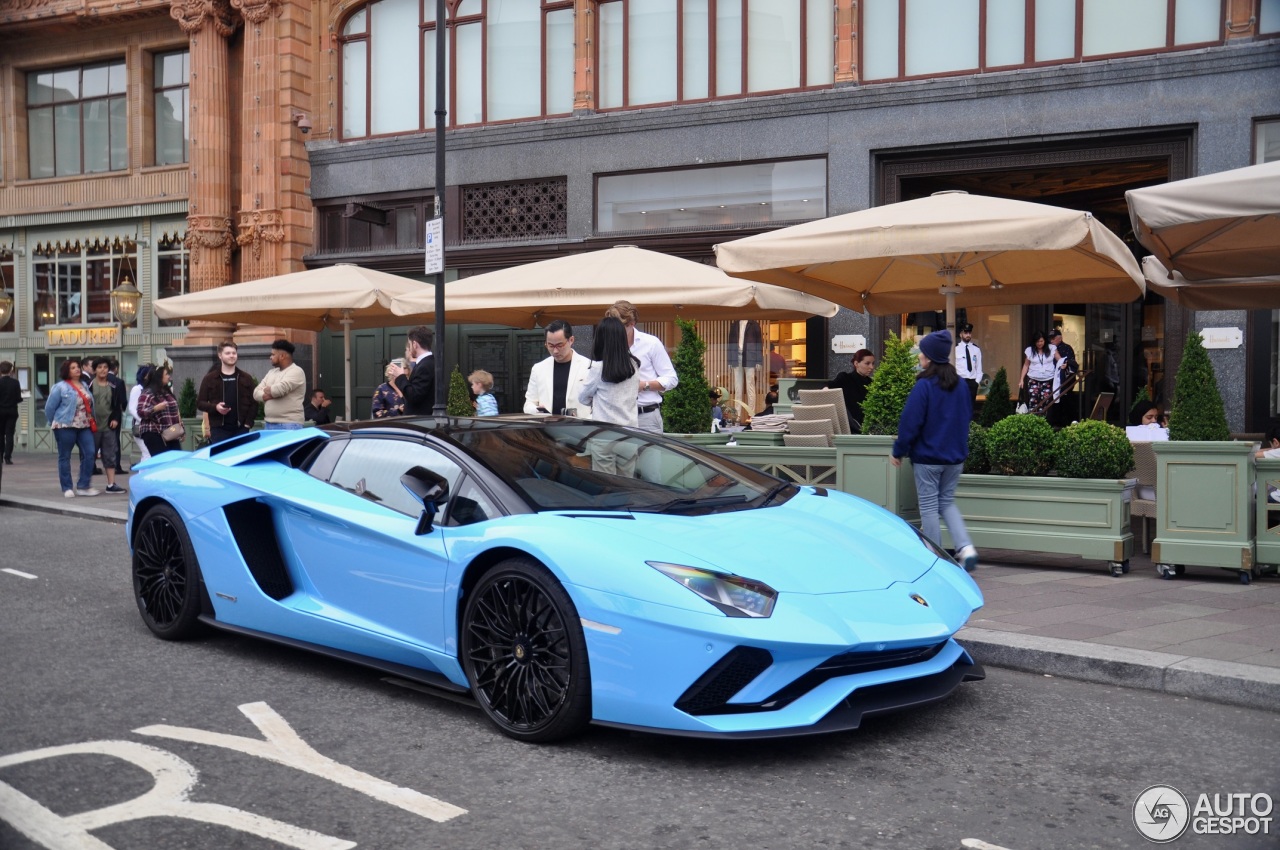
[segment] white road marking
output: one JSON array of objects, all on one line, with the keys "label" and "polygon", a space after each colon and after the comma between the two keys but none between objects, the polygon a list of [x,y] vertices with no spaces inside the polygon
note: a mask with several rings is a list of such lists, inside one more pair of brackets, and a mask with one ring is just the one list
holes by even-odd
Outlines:
[{"label": "white road marking", "polygon": [[129,741],[92,741],[83,743],[51,747],[0,757],[0,768],[54,757],[83,754],[106,755],[129,762],[149,772],[156,783],[149,791],[129,801],[65,817],[61,816],[4,782],[0,782],[0,815],[26,837],[50,850],[112,850],[111,846],[92,835],[88,831],[119,823],[153,817],[172,817],[219,825],[245,832],[301,850],[352,850],[356,843],[223,805],[190,801],[188,797],[199,776],[194,767],[176,755],[151,746]]},{"label": "white road marking", "polygon": [[8,573],[23,578],[33,580],[39,578],[35,575],[10,568],[2,568],[0,572]]},{"label": "white road marking", "polygon": [[226,748],[294,768],[347,787],[436,822],[444,822],[467,812],[467,810],[410,789],[397,786],[349,767],[320,754],[303,741],[284,719],[264,702],[239,705],[239,709],[262,732],[266,740],[237,736],[197,729],[164,725],[148,726],[133,730],[138,734],[167,738]]},{"label": "white road marking", "polygon": [[976,838],[966,838],[961,841],[961,846],[970,850],[1009,850],[1009,848],[998,846]]}]

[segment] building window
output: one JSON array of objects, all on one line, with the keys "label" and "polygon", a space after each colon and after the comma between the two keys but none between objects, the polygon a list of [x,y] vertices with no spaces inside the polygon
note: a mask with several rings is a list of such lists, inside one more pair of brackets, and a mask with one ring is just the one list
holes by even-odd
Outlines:
[{"label": "building window", "polygon": [[181,51],[154,56],[154,67],[155,163],[161,165],[184,163],[189,161],[189,51]]},{"label": "building window", "polygon": [[[447,27],[448,123],[453,126],[569,114],[573,105],[573,0],[462,0],[453,4]],[[434,126],[436,58],[435,3],[428,0],[377,0],[360,8],[346,21],[342,33],[342,138],[350,139],[427,129]],[[418,73],[404,73],[415,65],[405,57],[415,57]]]},{"label": "building window", "polygon": [[1260,164],[1280,160],[1280,118],[1255,122],[1254,159],[1254,164]]},{"label": "building window", "polygon": [[876,80],[967,72],[1173,49],[1222,42],[1225,13],[1223,0],[1127,0],[1123,4],[1105,0],[864,0],[859,5],[859,36],[861,79]]},{"label": "building window", "polygon": [[8,319],[0,328],[0,333],[13,333],[16,329],[16,306],[17,302],[15,284],[15,256],[12,250],[6,247],[0,247],[0,294],[6,295],[13,300]]},{"label": "building window", "polygon": [[598,233],[685,230],[704,230],[752,224],[793,222],[826,217],[826,159],[808,159],[601,176],[597,181],[596,229]]},{"label": "building window", "polygon": [[605,0],[598,5],[597,70],[597,105],[604,109],[799,89],[831,85],[833,78],[834,50],[834,10],[829,0],[647,0]]},{"label": "building window", "polygon": [[[183,233],[176,231],[170,233],[163,233],[157,241],[156,260],[156,298],[161,299],[186,294],[189,290],[189,256]],[[186,325],[186,320],[178,319],[157,319],[157,325],[161,327],[181,327]]]},{"label": "building window", "polygon": [[111,308],[110,293],[124,275],[136,276],[137,260],[137,245],[130,239],[117,237],[113,239],[38,242],[33,252],[33,330],[69,324],[108,324],[114,321]]},{"label": "building window", "polygon": [[126,84],[125,63],[123,59],[104,63],[27,73],[27,99],[29,174],[32,179],[123,170],[128,167]]},{"label": "building window", "polygon": [[1258,29],[1259,34],[1280,34],[1280,0],[1259,0]]}]

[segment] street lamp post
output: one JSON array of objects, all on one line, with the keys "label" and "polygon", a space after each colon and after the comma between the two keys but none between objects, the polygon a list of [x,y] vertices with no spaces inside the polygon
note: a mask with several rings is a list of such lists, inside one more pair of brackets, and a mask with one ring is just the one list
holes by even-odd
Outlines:
[{"label": "street lamp post", "polygon": [[[436,0],[436,27],[435,158],[435,216],[441,219],[441,231],[443,235],[443,226],[445,179],[445,121],[447,113],[446,105],[446,0]],[[447,384],[442,349],[444,343],[445,325],[445,307],[444,240],[442,235],[440,248],[441,254],[440,270],[434,275],[435,299],[435,337],[433,361],[435,370],[435,398],[433,413],[438,418],[446,413]]]}]

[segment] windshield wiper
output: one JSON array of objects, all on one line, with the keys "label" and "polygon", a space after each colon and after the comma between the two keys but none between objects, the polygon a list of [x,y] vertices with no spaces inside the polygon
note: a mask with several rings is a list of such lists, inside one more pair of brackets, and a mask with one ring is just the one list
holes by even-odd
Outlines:
[{"label": "windshield wiper", "polygon": [[739,494],[694,498],[678,498],[658,505],[630,508],[634,512],[657,512],[676,511],[741,503],[747,501],[747,496]]},{"label": "windshield wiper", "polygon": [[790,482],[783,481],[767,492],[760,503],[760,507],[766,507],[772,502],[774,498],[793,486]]}]

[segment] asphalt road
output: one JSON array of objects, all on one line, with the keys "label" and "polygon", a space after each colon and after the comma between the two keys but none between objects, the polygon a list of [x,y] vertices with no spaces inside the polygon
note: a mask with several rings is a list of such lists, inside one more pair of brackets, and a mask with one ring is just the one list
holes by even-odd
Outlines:
[{"label": "asphalt road", "polygon": [[[1147,786],[1169,783],[1187,795],[1265,792],[1280,800],[1280,715],[1151,693],[996,670],[940,705],[916,713],[873,719],[855,732],[826,737],[750,744],[691,741],[597,729],[571,743],[541,747],[511,742],[491,728],[479,711],[391,683],[377,672],[221,633],[183,645],[156,640],[144,629],[132,600],[123,526],[0,508],[0,848],[338,848],[958,848],[968,838],[1011,849],[1149,847],[1131,822],[1134,800]],[[1240,848],[1280,846],[1278,809],[1268,836],[1185,834],[1173,847]],[[162,791],[139,801],[157,777]]]}]

